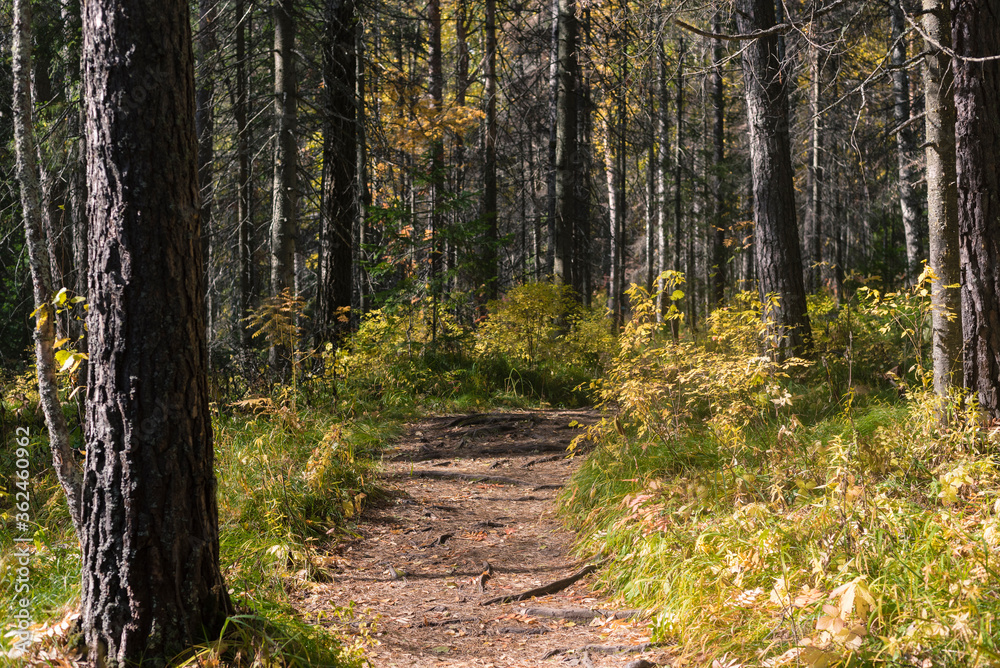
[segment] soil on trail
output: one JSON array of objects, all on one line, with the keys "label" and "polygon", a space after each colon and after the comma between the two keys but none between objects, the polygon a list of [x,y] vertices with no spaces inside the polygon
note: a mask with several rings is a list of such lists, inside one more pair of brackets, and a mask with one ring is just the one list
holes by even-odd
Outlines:
[{"label": "soil on trail", "polygon": [[[557,494],[581,460],[566,458],[566,448],[580,429],[569,424],[587,425],[598,418],[591,410],[561,410],[431,417],[409,427],[395,449],[385,455],[386,485],[395,493],[392,501],[365,512],[358,524],[359,539],[338,544],[337,553],[329,558],[329,582],[315,584],[294,594],[297,607],[309,618],[359,635],[374,666],[476,666],[502,668],[537,666],[623,666],[644,667],[667,664],[668,653],[648,647],[648,621],[616,607],[589,588],[595,577],[571,553],[572,534],[563,528],[555,515]],[[559,592],[515,602],[484,603],[497,597],[518,594],[582,573],[587,574]],[[333,620],[329,610],[354,604],[352,616],[346,620]]]}]

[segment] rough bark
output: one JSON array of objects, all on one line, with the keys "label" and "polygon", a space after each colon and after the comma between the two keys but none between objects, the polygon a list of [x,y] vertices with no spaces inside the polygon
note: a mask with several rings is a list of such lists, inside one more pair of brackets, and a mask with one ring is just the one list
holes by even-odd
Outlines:
[{"label": "rough bark", "polygon": [[320,223],[319,283],[317,287],[315,324],[317,341],[336,342],[347,330],[349,323],[348,312],[352,303],[354,242],[353,233],[358,215],[357,132],[356,66],[355,41],[356,6],[354,0],[326,0],[324,7],[322,112],[323,116],[323,168],[321,190]]},{"label": "rough bark", "polygon": [[577,203],[574,194],[574,181],[577,175],[578,157],[577,134],[577,37],[576,0],[558,0],[557,73],[558,91],[556,107],[555,193],[553,275],[555,282],[563,284],[572,285],[572,245],[577,213]]},{"label": "rough bark", "polygon": [[[928,52],[923,64],[925,106],[927,205],[929,234],[929,263],[936,277],[932,285],[932,357],[935,392],[941,396],[947,396],[951,387],[959,384],[963,340],[961,315],[962,295],[960,288],[961,272],[959,263],[958,212],[955,153],[955,109],[953,93],[953,81],[950,58],[931,44],[924,44]],[[923,30],[940,45],[951,45],[951,18],[947,0],[923,0]]]},{"label": "rough bark", "polygon": [[34,332],[37,373],[40,401],[45,417],[55,472],[65,493],[73,522],[79,537],[80,533],[80,501],[82,474],[73,457],[68,428],[59,399],[54,348],[56,315],[52,303],[52,280],[42,227],[41,199],[38,172],[36,139],[34,134],[31,86],[31,17],[29,0],[15,0],[13,7],[13,39],[12,48],[15,167],[20,189],[26,241],[36,311]]},{"label": "rough bark", "polygon": [[[806,305],[797,223],[789,140],[787,79],[783,74],[776,36],[771,35],[751,41],[742,52],[753,186],[755,231],[754,236],[755,255],[760,297],[764,305],[773,294],[778,301],[765,309],[764,318],[768,325],[768,351],[778,356],[803,354],[811,344],[811,331]],[[774,3],[770,0],[736,0],[737,28],[744,33],[768,29],[775,25]]]},{"label": "rough bark", "polygon": [[959,234],[961,249],[962,281],[962,317],[965,346],[964,369],[965,387],[978,395],[980,409],[993,420],[1000,419],[1000,224],[1000,171],[997,166],[997,157],[1000,153],[1000,61],[974,62],[962,59],[1000,56],[1000,0],[952,0],[952,44],[958,59],[953,60],[956,113],[956,162]]},{"label": "rough bark", "polygon": [[295,61],[295,26],[293,14],[294,0],[277,0],[272,8],[274,23],[274,78],[275,148],[271,232],[270,269],[270,290],[273,296],[288,288],[294,288],[294,259],[297,231],[297,145],[296,138],[297,116],[297,87]]},{"label": "rough bark", "polygon": [[231,607],[220,569],[211,420],[209,415],[204,307],[205,285],[201,253],[193,65],[188,3],[180,1],[92,0],[84,6],[85,85],[90,234],[89,312],[90,358],[85,432],[87,448],[82,504],[82,623],[91,661],[95,666],[122,665],[163,666],[180,651],[219,632]]},{"label": "rough bark", "polygon": [[909,76],[905,65],[907,58],[905,31],[905,22],[901,0],[890,0],[889,7],[893,43],[890,55],[894,107],[894,118],[897,128],[903,127],[896,132],[899,193],[905,239],[907,264],[906,283],[911,286],[920,274],[923,259],[922,234],[920,223],[920,206],[918,194],[914,185],[917,179],[915,159],[916,155],[916,143],[912,126],[909,124],[911,113]]}]

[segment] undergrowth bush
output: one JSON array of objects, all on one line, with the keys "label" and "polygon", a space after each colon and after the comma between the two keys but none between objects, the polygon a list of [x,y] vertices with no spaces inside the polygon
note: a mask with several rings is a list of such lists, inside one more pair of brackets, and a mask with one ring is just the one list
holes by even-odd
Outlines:
[{"label": "undergrowth bush", "polygon": [[[615,344],[602,310],[580,308],[567,289],[547,283],[531,283],[511,289],[502,299],[488,303],[487,313],[474,328],[462,326],[443,305],[434,306],[430,301],[391,305],[365,315],[359,328],[337,352],[330,347],[325,354],[326,382],[334,382],[343,401],[398,406],[447,403],[459,408],[497,403],[519,406],[540,401],[552,404],[581,405],[589,398],[575,388],[595,377]],[[435,331],[429,325],[435,318],[433,308],[437,309]]]},{"label": "undergrowth bush", "polygon": [[609,557],[601,582],[632,606],[652,611],[655,641],[677,643],[678,663],[720,666],[808,666],[857,665],[982,666],[1000,664],[995,627],[1000,611],[995,561],[1000,550],[1000,473],[994,458],[1000,434],[983,429],[972,401],[957,395],[946,406],[927,389],[928,295],[921,284],[911,292],[886,294],[864,289],[849,306],[822,299],[810,300],[817,344],[812,365],[793,360],[779,364],[760,354],[760,304],[749,294],[713,314],[704,342],[676,342],[657,320],[649,297],[633,289],[635,319],[623,329],[620,350],[596,390],[610,415],[582,437],[597,445],[561,497],[563,512],[580,531],[580,551]]}]

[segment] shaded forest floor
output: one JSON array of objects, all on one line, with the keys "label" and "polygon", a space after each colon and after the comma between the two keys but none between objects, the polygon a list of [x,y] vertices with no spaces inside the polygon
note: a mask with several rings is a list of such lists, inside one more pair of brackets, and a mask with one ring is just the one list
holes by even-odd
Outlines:
[{"label": "shaded forest floor", "polygon": [[293,603],[306,618],[360,638],[373,665],[382,666],[648,666],[666,663],[667,652],[649,648],[648,622],[619,609],[588,586],[594,576],[586,575],[561,591],[517,602],[483,603],[492,598],[524,592],[580,573],[588,565],[572,556],[573,534],[564,529],[556,516],[556,495],[581,461],[564,455],[579,426],[593,422],[598,416],[587,409],[483,414],[427,418],[409,426],[395,448],[385,454],[385,485],[392,491],[389,501],[366,510],[357,525],[357,539],[341,542],[326,559],[329,581],[309,584],[292,593]]}]

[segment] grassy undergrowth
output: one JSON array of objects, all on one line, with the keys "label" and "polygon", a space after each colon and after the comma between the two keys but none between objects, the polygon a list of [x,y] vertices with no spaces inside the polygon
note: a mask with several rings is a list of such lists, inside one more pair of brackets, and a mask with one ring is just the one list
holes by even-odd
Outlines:
[{"label": "grassy undergrowth", "polygon": [[596,446],[562,497],[563,513],[581,532],[580,551],[610,556],[601,581],[631,606],[649,609],[654,617],[654,641],[679,644],[677,665],[748,666],[961,666],[1000,665],[995,624],[1000,612],[1000,470],[997,466],[998,433],[981,427],[971,408],[965,415],[954,401],[945,406],[928,391],[922,369],[926,330],[926,300],[918,291],[909,296],[866,293],[848,310],[818,301],[811,306],[818,351],[813,361],[774,363],[757,348],[759,309],[750,299],[713,315],[709,340],[700,344],[666,341],[652,322],[650,302],[643,293],[634,292],[636,318],[623,331],[621,352],[596,389],[610,416],[586,435]]}]

